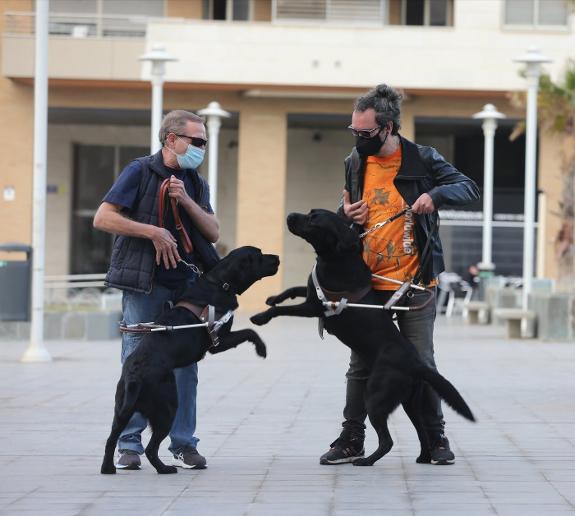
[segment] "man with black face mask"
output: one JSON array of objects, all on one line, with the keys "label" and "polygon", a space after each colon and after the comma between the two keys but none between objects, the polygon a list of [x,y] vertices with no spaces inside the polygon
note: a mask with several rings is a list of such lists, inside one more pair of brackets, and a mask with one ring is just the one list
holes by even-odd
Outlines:
[{"label": "man with black face mask", "polygon": [[[363,232],[407,208],[406,215],[364,236],[364,259],[373,273],[403,282],[410,281],[435,289],[437,276],[444,270],[441,243],[437,232],[438,216],[437,211],[440,207],[464,205],[479,199],[479,192],[475,183],[452,166],[434,148],[417,145],[399,135],[401,95],[391,87],[381,84],[356,100],[349,129],[356,139],[355,147],[345,161],[345,186],[338,213],[352,222],[359,232]],[[339,464],[349,462],[364,455],[365,419],[367,414],[364,399],[368,368],[352,351],[347,378],[346,400],[342,433],[320,459],[320,464]],[[429,388],[423,394],[424,425],[430,441],[429,454],[418,457],[416,462],[438,464],[453,464],[455,458],[444,432],[444,423],[440,400],[433,390]],[[435,315],[435,303],[429,303],[423,310],[411,312],[397,312],[399,329],[416,347],[423,361],[435,370],[433,338]],[[388,301],[399,285],[374,278],[373,285],[382,305]],[[418,292],[403,304],[421,304],[424,293]]]}]

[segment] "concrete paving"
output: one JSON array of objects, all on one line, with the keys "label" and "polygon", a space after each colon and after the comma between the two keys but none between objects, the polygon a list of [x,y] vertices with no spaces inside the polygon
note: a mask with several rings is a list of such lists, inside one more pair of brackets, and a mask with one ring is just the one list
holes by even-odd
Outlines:
[{"label": "concrete paving", "polygon": [[[110,424],[115,383],[119,374],[119,341],[47,341],[54,362],[47,364],[20,364],[26,343],[3,341],[0,346],[0,515],[89,515],[371,515],[551,515],[575,513],[575,342],[506,341],[503,326],[465,326],[459,321],[438,320],[435,349],[440,371],[456,385],[476,414],[479,423],[468,423],[446,407],[447,433],[458,460],[454,466],[417,465],[414,461],[418,451],[416,434],[400,408],[389,422],[396,446],[373,467],[319,466],[318,459],[338,433],[345,388],[344,376],[349,351],[330,336],[320,341],[314,321],[278,318],[260,331],[269,348],[269,359],[258,359],[250,345],[218,356],[210,356],[200,364],[199,423],[200,451],[208,458],[209,468],[203,471],[180,471],[177,475],[159,476],[144,458],[142,471],[121,471],[113,477],[98,474],[103,450]],[[375,434],[369,429],[367,450],[375,448]],[[161,453],[168,458],[167,439]],[[238,316],[236,328],[248,319]]]}]

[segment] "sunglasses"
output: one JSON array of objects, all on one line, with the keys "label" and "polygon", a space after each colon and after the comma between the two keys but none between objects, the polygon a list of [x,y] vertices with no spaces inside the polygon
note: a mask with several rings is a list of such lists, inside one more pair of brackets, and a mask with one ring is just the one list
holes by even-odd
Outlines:
[{"label": "sunglasses", "polygon": [[205,139],[198,137],[192,137],[187,135],[181,134],[176,134],[174,133],[177,137],[186,138],[190,140],[191,141],[191,145],[197,147],[204,147],[207,145],[208,141]]},{"label": "sunglasses", "polygon": [[372,129],[360,130],[353,128],[351,125],[347,127],[351,132],[354,137],[360,137],[368,139],[375,137],[382,129],[380,126],[378,126]]}]

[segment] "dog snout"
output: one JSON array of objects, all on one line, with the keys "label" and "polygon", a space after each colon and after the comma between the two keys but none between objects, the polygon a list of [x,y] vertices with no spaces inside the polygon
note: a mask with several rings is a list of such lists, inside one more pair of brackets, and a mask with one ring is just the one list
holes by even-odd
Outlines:
[{"label": "dog snout", "polygon": [[298,228],[301,228],[307,219],[307,216],[299,213],[291,212],[287,217],[287,224],[288,228],[292,233],[298,230]]},{"label": "dog snout", "polygon": [[267,268],[271,275],[276,274],[278,270],[280,262],[280,259],[278,255],[269,254],[265,254],[267,255],[264,255],[264,262]]},{"label": "dog snout", "polygon": [[271,255],[266,255],[269,259],[271,263],[277,267],[278,267],[280,263],[280,259],[278,255],[277,255],[269,254]]}]

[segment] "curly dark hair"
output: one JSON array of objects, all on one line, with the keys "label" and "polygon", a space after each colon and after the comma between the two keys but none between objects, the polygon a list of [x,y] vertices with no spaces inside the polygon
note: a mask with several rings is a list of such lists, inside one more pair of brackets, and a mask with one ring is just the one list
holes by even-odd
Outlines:
[{"label": "curly dark hair", "polygon": [[357,98],[354,105],[354,111],[364,112],[368,109],[374,109],[377,123],[383,127],[390,121],[393,123],[392,134],[396,135],[401,127],[400,120],[400,112],[403,95],[393,88],[385,84],[380,84],[365,94]]}]

